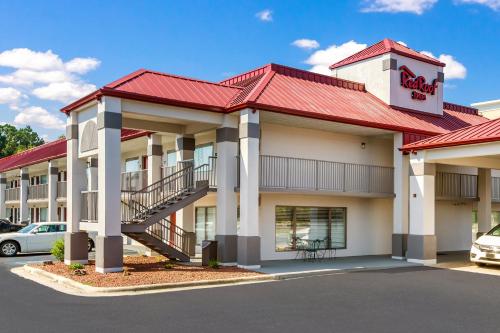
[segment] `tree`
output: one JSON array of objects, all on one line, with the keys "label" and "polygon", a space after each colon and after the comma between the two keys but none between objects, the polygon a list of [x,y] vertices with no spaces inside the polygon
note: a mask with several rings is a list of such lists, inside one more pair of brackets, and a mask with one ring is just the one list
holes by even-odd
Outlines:
[{"label": "tree", "polygon": [[17,129],[17,128],[9,124],[0,125],[0,158],[8,156],[22,151],[31,148],[38,146],[44,143],[44,140],[35,132],[34,132],[30,126],[25,126],[27,127]]}]

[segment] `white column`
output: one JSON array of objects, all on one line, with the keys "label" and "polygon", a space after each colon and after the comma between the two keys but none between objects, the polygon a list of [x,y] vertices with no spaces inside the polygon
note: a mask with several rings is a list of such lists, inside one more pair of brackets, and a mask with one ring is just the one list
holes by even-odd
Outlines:
[{"label": "white column", "polygon": [[96,158],[89,158],[87,161],[87,187],[89,191],[97,191],[98,189],[98,159]]},{"label": "white column", "polygon": [[157,134],[150,134],[148,137],[147,155],[148,161],[148,167],[147,171],[148,179],[148,185],[155,183],[161,179],[161,171],[163,150],[161,140],[161,136]]},{"label": "white column", "polygon": [[405,155],[399,150],[403,145],[403,133],[395,133],[393,139],[393,155],[394,177],[394,187],[395,197],[393,203],[393,223],[392,246],[392,259],[403,259],[406,255],[408,232],[408,209],[409,173],[409,155]]},{"label": "white column", "polygon": [[[176,138],[176,152],[177,162],[189,160],[194,160],[195,138],[191,135],[178,135]],[[177,225],[183,229],[188,232],[194,232],[194,206],[192,203],[176,213],[176,221]]]},{"label": "white column", "polygon": [[478,168],[478,196],[479,198],[477,214],[478,226],[478,232],[477,237],[479,237],[491,229],[491,212],[492,208],[491,199],[491,169]]},{"label": "white column", "polygon": [[49,161],[48,168],[48,221],[52,222],[57,221],[57,191],[58,173],[59,171],[57,161]]},{"label": "white column", "polygon": [[29,210],[27,200],[28,200],[29,180],[29,176],[28,169],[23,167],[20,171],[20,221],[24,221],[28,220],[29,216]]},{"label": "white column", "polygon": [[96,246],[96,271],[102,273],[122,271],[123,267],[123,240],[121,234],[121,218],[120,214],[121,200],[121,176],[119,170],[121,170],[121,131],[122,125],[121,100],[113,97],[104,96],[98,104],[97,124],[98,130],[98,231]]},{"label": "white column", "polygon": [[85,263],[88,261],[87,245],[88,233],[80,231],[82,191],[86,189],[85,174],[86,165],[84,160],[79,159],[78,112],[72,112],[67,119],[67,128],[66,132],[67,146],[67,232],[65,235],[65,264],[80,263]]},{"label": "white column", "polygon": [[5,173],[0,173],[0,218],[9,218],[6,214],[6,207],[5,203],[6,199],[6,190],[7,178]]},{"label": "white column", "polygon": [[422,156],[422,151],[410,157],[410,174],[410,226],[409,230],[407,260],[413,262],[425,264],[436,264],[436,258],[437,246],[435,232],[435,175],[436,169],[435,164],[426,163]]},{"label": "white column", "polygon": [[240,231],[238,235],[238,249],[237,258],[238,266],[254,268],[260,267],[260,245],[259,222],[259,140],[260,136],[259,115],[259,111],[250,109],[245,109],[240,112],[240,126],[239,130],[240,144]]},{"label": "white column", "polygon": [[238,119],[230,115],[226,115],[222,126],[216,130],[217,158],[216,168],[217,190],[217,209],[216,234],[215,238],[218,242],[218,258],[220,262],[227,265],[237,263],[237,197],[235,191],[237,176],[237,164],[236,157],[238,153]]}]

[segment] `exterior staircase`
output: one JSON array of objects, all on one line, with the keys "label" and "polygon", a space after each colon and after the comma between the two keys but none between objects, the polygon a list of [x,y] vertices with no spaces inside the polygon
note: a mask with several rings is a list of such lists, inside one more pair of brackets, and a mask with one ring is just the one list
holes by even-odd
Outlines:
[{"label": "exterior staircase", "polygon": [[122,233],[154,251],[168,258],[183,261],[189,261],[194,254],[196,240],[194,232],[188,232],[167,220],[170,215],[202,198],[208,193],[211,173],[209,164],[204,164],[195,168],[192,163],[181,162],[182,168],[178,171],[165,177],[157,182],[137,191],[127,192],[122,192],[122,203],[121,208],[122,224],[121,229]]}]

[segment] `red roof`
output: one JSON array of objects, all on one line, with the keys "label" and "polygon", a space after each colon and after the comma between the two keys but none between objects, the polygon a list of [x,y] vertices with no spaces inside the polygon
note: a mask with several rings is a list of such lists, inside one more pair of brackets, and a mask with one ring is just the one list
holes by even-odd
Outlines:
[{"label": "red roof", "polygon": [[[67,154],[67,150],[66,139],[58,139],[58,140],[47,143],[21,152],[10,156],[5,157],[0,159],[0,172],[4,172],[10,170],[17,169],[44,162],[65,157]],[[122,129],[122,141],[125,141],[147,135],[149,132],[126,129]]]},{"label": "red roof", "polygon": [[436,148],[456,146],[462,145],[483,143],[496,141],[500,141],[500,119],[496,119],[476,125],[463,128],[450,132],[441,135],[435,136],[403,146],[403,151],[412,151]]},{"label": "red roof", "polygon": [[405,46],[390,39],[385,39],[365,49],[330,66],[330,69],[332,69],[347,65],[364,60],[378,56],[388,53],[394,53],[428,63],[435,65],[444,67],[446,65],[436,59],[418,52]]},{"label": "red roof", "polygon": [[276,64],[270,64],[217,83],[203,81],[150,71],[140,70],[110,84],[66,107],[61,111],[69,112],[102,95],[107,95],[162,104],[181,106],[223,113],[228,113],[247,108],[257,108],[263,110],[363,126],[424,135],[434,135],[487,121],[478,115],[476,109],[444,103],[442,116],[391,107],[366,91],[364,84],[327,76]]},{"label": "red roof", "polygon": [[241,88],[235,87],[184,77],[147,70],[141,69],[107,85],[91,94],[63,108],[62,111],[67,113],[78,107],[99,96],[104,95],[120,97],[143,101],[205,109],[213,111],[223,111],[226,105],[232,100],[234,96],[240,93]]}]

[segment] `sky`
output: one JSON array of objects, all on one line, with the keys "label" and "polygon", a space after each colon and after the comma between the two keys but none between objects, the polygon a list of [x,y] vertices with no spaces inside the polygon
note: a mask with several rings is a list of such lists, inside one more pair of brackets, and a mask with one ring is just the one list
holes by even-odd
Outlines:
[{"label": "sky", "polygon": [[500,99],[499,78],[500,42],[500,0],[350,0],[320,1],[158,1],[116,1],[0,0],[0,122],[22,127],[29,125],[48,141],[64,133],[66,120],[60,108],[104,85],[140,68],[144,68],[213,81],[217,81],[271,62],[327,74],[327,66],[385,38],[390,38],[446,62],[444,100],[465,105],[480,101]]}]

